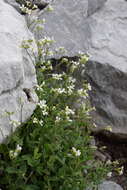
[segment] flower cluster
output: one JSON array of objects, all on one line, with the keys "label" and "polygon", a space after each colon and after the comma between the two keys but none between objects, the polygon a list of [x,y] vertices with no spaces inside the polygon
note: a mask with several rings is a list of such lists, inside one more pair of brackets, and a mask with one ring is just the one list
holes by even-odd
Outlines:
[{"label": "flower cluster", "polygon": [[15,159],[20,153],[22,149],[22,148],[19,144],[17,145],[15,150],[10,150],[9,155],[10,159]]},{"label": "flower cluster", "polygon": [[41,109],[43,116],[49,115],[48,114],[48,110],[47,112],[48,108],[48,107],[46,103],[46,100],[41,100],[38,104],[38,105]]},{"label": "flower cluster", "polygon": [[65,112],[66,118],[68,122],[72,122],[73,120],[72,121],[71,116],[75,114],[75,112],[67,106],[65,108]]},{"label": "flower cluster", "polygon": [[39,123],[42,127],[43,123],[43,120],[39,120],[35,117],[34,116],[33,121],[34,124],[38,124]]},{"label": "flower cluster", "polygon": [[75,85],[76,79],[72,77],[68,77],[68,82],[67,91],[70,96],[73,92],[75,88]]},{"label": "flower cluster", "polygon": [[26,1],[25,4],[23,4],[19,7],[22,13],[30,15],[32,12],[32,10],[34,10],[38,8],[37,5],[33,4],[29,1]]},{"label": "flower cluster", "polygon": [[65,114],[68,116],[69,115],[74,115],[76,113],[74,111],[67,106],[66,106],[65,110]]},{"label": "flower cluster", "polygon": [[62,78],[63,74],[52,74],[52,78],[56,80],[62,80]]},{"label": "flower cluster", "polygon": [[52,92],[56,93],[57,94],[61,94],[66,93],[66,89],[64,88],[52,88]]},{"label": "flower cluster", "polygon": [[72,151],[75,156],[77,157],[81,155],[81,151],[80,150],[76,150],[76,148],[74,147],[72,147]]}]

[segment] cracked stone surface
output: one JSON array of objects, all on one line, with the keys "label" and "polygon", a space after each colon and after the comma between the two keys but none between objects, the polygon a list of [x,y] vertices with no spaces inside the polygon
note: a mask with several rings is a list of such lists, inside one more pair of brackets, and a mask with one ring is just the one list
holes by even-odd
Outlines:
[{"label": "cracked stone surface", "polygon": [[[12,128],[15,129],[10,123],[10,121],[14,120],[18,122],[23,121],[29,118],[35,108],[37,100],[36,95],[34,91],[34,87],[36,84],[36,78],[35,69],[30,59],[21,47],[21,43],[23,39],[33,38],[32,34],[28,30],[24,18],[11,6],[6,3],[2,0],[0,2],[0,25],[1,23],[0,32],[0,127],[1,131],[0,136],[0,142],[11,132]],[[26,93],[22,90],[27,87],[30,91],[31,97],[33,101],[29,101]],[[9,117],[5,114],[6,112],[14,112]]]},{"label": "cracked stone surface", "polygon": [[96,12],[104,6],[104,3],[108,0],[88,0],[88,8],[87,15],[90,16]]},{"label": "cracked stone surface", "polygon": [[45,36],[52,37],[53,37],[56,42],[57,43],[54,43],[52,48],[55,49],[55,48],[64,47],[67,51],[66,55],[71,57],[76,55],[79,51],[79,50],[83,50],[87,51],[88,47],[88,43],[90,35],[89,25],[88,24],[86,19],[87,15],[88,7],[88,1],[86,0],[58,0],[54,0],[51,4],[54,10],[53,11],[49,13],[44,10],[39,13],[38,18],[41,19],[45,18],[46,21],[43,33],[40,36],[40,38]]},{"label": "cracked stone surface", "polygon": [[89,49],[89,53],[91,54],[91,60],[88,65],[87,74],[93,88],[91,95],[92,104],[96,107],[97,111],[94,115],[95,121],[100,127],[100,129],[104,128],[108,125],[112,125],[113,132],[119,133],[123,133],[127,134],[127,73],[127,10],[127,2],[122,0],[111,0],[106,2],[102,9],[95,13],[89,18],[89,22],[91,30],[91,37]]}]

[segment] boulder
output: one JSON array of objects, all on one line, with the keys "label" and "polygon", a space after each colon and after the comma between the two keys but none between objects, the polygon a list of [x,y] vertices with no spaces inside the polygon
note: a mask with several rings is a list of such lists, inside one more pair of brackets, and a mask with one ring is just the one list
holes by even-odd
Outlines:
[{"label": "boulder", "polygon": [[1,0],[0,3],[0,25],[1,23],[0,32],[0,142],[8,135],[18,126],[20,122],[27,120],[33,112],[35,108],[37,100],[37,97],[34,91],[34,88],[36,84],[36,74],[34,66],[30,58],[26,53],[21,47],[22,41],[33,37],[31,33],[29,32],[24,19],[13,7]]},{"label": "boulder", "polygon": [[[98,190],[123,190],[123,188],[119,185],[116,183],[112,181],[102,181],[104,182],[99,185],[98,186]],[[90,188],[86,189],[89,190],[93,190]]]},{"label": "boulder", "polygon": [[[98,190],[123,190],[123,188],[119,185],[116,183],[112,181],[106,181],[102,182],[98,187]],[[93,190],[90,188],[86,189],[89,190]]]},{"label": "boulder", "polygon": [[91,0],[88,0],[88,8],[87,15],[89,16],[93,14],[103,7],[105,2],[108,0],[93,0],[95,1]]},{"label": "boulder", "polygon": [[10,0],[12,1],[8,0],[4,0],[4,1],[12,6],[20,13],[21,13],[20,6],[20,4],[15,1],[17,0]]},{"label": "boulder", "polygon": [[89,46],[89,52],[91,56],[88,64],[86,73],[89,80],[92,86],[91,101],[93,106],[95,106],[97,111],[93,114],[95,119],[95,123],[100,127],[97,129],[104,128],[108,125],[112,126],[113,132],[127,134],[127,73],[127,22],[127,2],[122,0],[111,0],[106,2],[104,7],[93,14],[89,18],[89,23],[91,30],[91,38]]},{"label": "boulder", "polygon": [[98,190],[123,190],[122,187],[114,182],[110,181],[104,181],[103,183],[99,185]]},{"label": "boulder", "polygon": [[[91,33],[88,20],[88,16],[92,14],[102,7],[107,0],[75,0],[59,0],[61,1],[56,0],[48,1],[49,2],[53,8],[53,11],[51,12],[50,13],[44,10],[39,13],[39,15],[37,11],[37,15],[38,19],[45,19],[46,21],[45,25],[44,30],[40,36],[35,33],[35,36],[41,38],[45,36],[52,37],[53,37],[56,43],[54,43],[52,49],[56,49],[60,47],[64,47],[67,52],[62,55],[64,55],[70,57],[76,56],[77,55],[79,51],[87,52],[89,48],[89,41],[91,37]],[[56,58],[60,57],[61,56],[55,55]]]},{"label": "boulder", "polygon": [[[89,25],[88,24],[86,19],[87,15],[88,7],[88,0],[59,0],[54,0],[51,4],[54,10],[50,13],[44,10],[43,10],[37,15],[39,19],[45,19],[46,21],[43,32],[42,33],[39,37],[39,38],[43,38],[44,36],[53,37],[56,42],[55,44],[54,42],[52,49],[55,49],[60,47],[64,47],[67,51],[68,52],[62,55],[65,55],[71,57],[75,56],[80,51],[87,51],[88,49],[88,43],[90,35]],[[35,32],[35,36],[38,37],[38,34],[37,36]]]}]

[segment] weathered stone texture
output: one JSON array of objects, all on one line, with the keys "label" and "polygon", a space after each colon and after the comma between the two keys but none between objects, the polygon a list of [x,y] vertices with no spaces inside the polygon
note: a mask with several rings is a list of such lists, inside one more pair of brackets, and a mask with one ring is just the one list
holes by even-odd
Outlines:
[{"label": "weathered stone texture", "polygon": [[45,18],[46,21],[43,33],[40,37],[46,36],[53,37],[56,42],[53,46],[53,49],[61,47],[64,47],[67,51],[66,55],[71,57],[76,55],[79,51],[79,50],[83,50],[87,51],[88,49],[88,43],[90,35],[89,25],[88,24],[86,19],[88,7],[88,1],[86,0],[60,0],[56,0],[51,3],[51,4],[54,10],[53,11],[49,13],[45,11],[40,12],[39,16],[39,20]]},{"label": "weathered stone texture", "polygon": [[99,184],[98,190],[123,190],[122,187],[114,182],[110,181],[104,181],[100,186]]},{"label": "weathered stone texture", "polygon": [[92,103],[97,109],[97,114],[94,116],[97,124],[102,128],[107,126],[105,125],[109,125],[113,126],[113,131],[116,132],[127,133],[127,105],[126,107],[127,101],[127,11],[126,13],[127,7],[127,2],[120,0],[111,0],[106,2],[105,6],[100,10],[92,15],[89,19],[89,22],[91,30],[91,37],[89,49],[89,53],[91,54],[91,61],[88,66],[87,74],[90,81],[93,87],[93,90],[91,94]]},{"label": "weathered stone texture", "polygon": [[[0,2],[0,26],[1,24],[0,31],[0,127],[2,132],[0,134],[0,140],[2,142],[4,134],[4,138],[9,135],[13,125],[10,125],[10,121],[15,120],[18,122],[22,120],[23,121],[29,118],[35,108],[35,104],[34,101],[37,101],[37,98],[33,88],[36,84],[36,78],[35,69],[29,58],[27,54],[23,53],[21,46],[22,40],[32,38],[31,34],[28,30],[26,25],[25,20],[13,7],[7,4],[2,0]],[[23,88],[27,88],[31,90],[31,95],[33,98],[33,102],[28,100],[27,95],[24,91]],[[15,112],[10,116],[6,116],[5,112]],[[21,104],[21,98],[23,102]]]}]

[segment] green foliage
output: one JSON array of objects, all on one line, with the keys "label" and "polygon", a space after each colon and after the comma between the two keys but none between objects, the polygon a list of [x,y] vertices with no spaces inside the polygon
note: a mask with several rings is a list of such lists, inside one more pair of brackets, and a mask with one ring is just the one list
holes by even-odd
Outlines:
[{"label": "green foliage", "polygon": [[[0,154],[1,158],[0,163],[0,188],[7,190],[65,190],[84,190],[90,187],[95,188],[97,184],[101,181],[106,174],[108,170],[102,163],[95,162],[93,156],[94,148],[90,144],[91,139],[90,132],[90,118],[89,113],[91,109],[87,100],[88,95],[87,92],[92,88],[84,81],[84,88],[77,88],[78,83],[75,77],[74,79],[75,74],[81,67],[85,67],[85,64],[88,59],[84,54],[80,54],[76,61],[72,61],[65,57],[58,61],[58,63],[54,65],[52,61],[48,59],[51,55],[50,46],[53,40],[45,37],[46,38],[36,41],[37,49],[37,54],[34,54],[33,45],[33,40],[24,41],[22,45],[30,56],[35,56],[33,62],[36,67],[38,84],[36,88],[39,100],[36,110],[29,121],[28,121],[19,128],[16,131],[12,136],[8,138],[6,144],[0,144]],[[83,98],[86,99],[86,103],[77,108],[74,106],[74,102],[78,102],[79,98]]]}]

